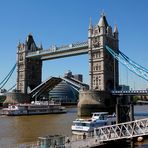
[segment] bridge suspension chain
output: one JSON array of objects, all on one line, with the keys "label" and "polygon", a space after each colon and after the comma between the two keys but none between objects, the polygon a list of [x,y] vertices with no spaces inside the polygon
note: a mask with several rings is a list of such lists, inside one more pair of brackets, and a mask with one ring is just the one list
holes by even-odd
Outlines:
[{"label": "bridge suspension chain", "polygon": [[148,81],[148,69],[145,68],[135,62],[129,58],[124,54],[120,51],[117,52],[119,53],[117,53],[110,48],[111,47],[106,46],[107,51],[116,59],[125,66],[131,71],[140,77]]},{"label": "bridge suspension chain", "polygon": [[16,64],[15,64],[8,74],[2,81],[0,84],[1,85],[3,86],[0,86],[0,89],[2,89],[8,81],[12,75],[16,67]]}]

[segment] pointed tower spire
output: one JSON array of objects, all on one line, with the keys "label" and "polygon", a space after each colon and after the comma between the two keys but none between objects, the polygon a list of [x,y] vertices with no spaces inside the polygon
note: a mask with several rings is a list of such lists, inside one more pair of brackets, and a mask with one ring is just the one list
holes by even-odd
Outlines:
[{"label": "pointed tower spire", "polygon": [[114,32],[114,33],[118,33],[118,28],[116,24],[115,23]]},{"label": "pointed tower spire", "polygon": [[93,33],[93,29],[91,17],[90,16],[90,20],[88,30],[88,37],[91,37]]},{"label": "pointed tower spire", "polygon": [[93,29],[92,24],[92,20],[90,16],[89,28],[89,30]]},{"label": "pointed tower spire", "polygon": [[114,30],[114,32],[113,33],[115,38],[118,39],[119,32],[118,31],[117,25],[115,25]]},{"label": "pointed tower spire", "polygon": [[108,21],[107,23],[106,17],[104,12],[102,12],[101,15],[101,17],[98,23],[98,26],[101,27],[107,27],[108,25]]},{"label": "pointed tower spire", "polygon": [[18,46],[19,49],[21,47],[21,43],[19,39]]}]

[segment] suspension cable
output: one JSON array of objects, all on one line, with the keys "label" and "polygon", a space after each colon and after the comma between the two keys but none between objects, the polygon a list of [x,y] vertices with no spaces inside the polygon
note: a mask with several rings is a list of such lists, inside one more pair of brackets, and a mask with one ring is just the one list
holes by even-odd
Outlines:
[{"label": "suspension cable", "polygon": [[2,85],[0,88],[0,89],[4,87],[4,86],[8,81],[10,78],[16,67],[16,63],[8,74],[3,80],[0,84],[1,85]]},{"label": "suspension cable", "polygon": [[148,72],[148,69],[145,68],[132,60],[123,53],[120,51],[119,52],[122,56],[123,57],[129,62],[132,64],[135,64],[132,66],[136,65],[135,66],[142,70],[146,72]]},{"label": "suspension cable", "polygon": [[110,48],[111,47],[106,46],[106,48],[110,54],[122,64],[127,67],[130,71],[134,73],[140,77],[148,81],[148,70],[145,68],[141,66],[135,62],[131,60],[125,55],[120,51],[121,52],[117,51],[119,52],[117,53]]}]

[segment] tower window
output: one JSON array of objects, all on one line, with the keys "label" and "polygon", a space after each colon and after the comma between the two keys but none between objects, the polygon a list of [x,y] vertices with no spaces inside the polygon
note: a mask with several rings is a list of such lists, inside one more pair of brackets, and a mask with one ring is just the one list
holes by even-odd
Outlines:
[{"label": "tower window", "polygon": [[99,79],[99,85],[101,85],[101,79]]},{"label": "tower window", "polygon": [[98,71],[98,63],[96,66],[96,70]]},{"label": "tower window", "polygon": [[94,80],[94,85],[95,83],[95,78]]},{"label": "tower window", "polygon": [[94,69],[95,72],[95,65],[93,69]]},{"label": "tower window", "polygon": [[95,58],[95,53],[93,53],[93,58]]},{"label": "tower window", "polygon": [[101,65],[99,65],[99,70],[101,70]]},{"label": "tower window", "polygon": [[96,77],[96,85],[98,85],[98,77]]},{"label": "tower window", "polygon": [[100,57],[101,56],[101,52],[99,51],[98,53],[98,57]]}]

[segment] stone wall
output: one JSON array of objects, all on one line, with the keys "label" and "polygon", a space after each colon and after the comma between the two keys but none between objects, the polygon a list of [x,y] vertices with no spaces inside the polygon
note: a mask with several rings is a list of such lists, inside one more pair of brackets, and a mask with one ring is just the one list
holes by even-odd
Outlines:
[{"label": "stone wall", "polygon": [[18,92],[11,92],[6,94],[6,99],[3,103],[4,106],[7,106],[8,104],[21,103],[30,103],[30,96],[26,94]]}]

